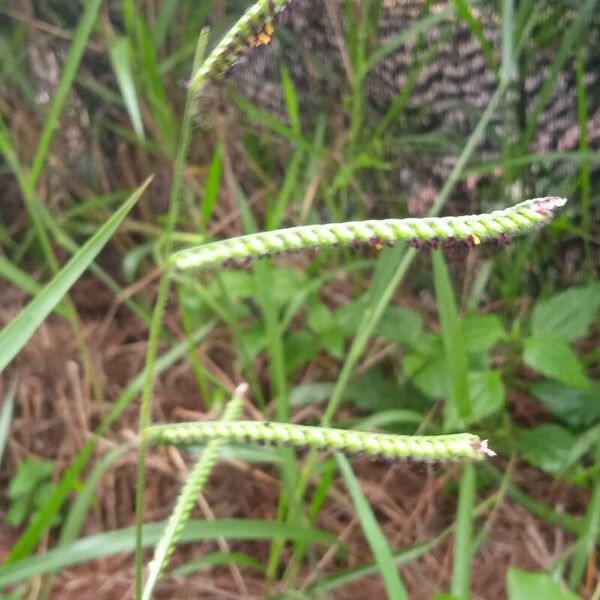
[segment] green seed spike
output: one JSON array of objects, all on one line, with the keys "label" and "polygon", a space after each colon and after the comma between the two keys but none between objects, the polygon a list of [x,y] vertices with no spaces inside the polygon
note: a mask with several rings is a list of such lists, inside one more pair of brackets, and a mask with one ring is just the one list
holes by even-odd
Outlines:
[{"label": "green seed spike", "polygon": [[202,245],[177,252],[170,259],[170,264],[177,269],[207,268],[238,261],[242,262],[276,253],[342,245],[371,244],[379,246],[400,241],[409,241],[418,246],[423,244],[442,245],[463,242],[470,246],[478,245],[481,241],[497,239],[522,234],[545,224],[553,218],[555,208],[564,206],[567,199],[551,196],[527,200],[506,209],[480,215],[376,220],[303,226],[258,233]]},{"label": "green seed spike", "polygon": [[487,456],[495,456],[494,452],[488,448],[487,441],[471,434],[458,434],[434,436],[412,436],[365,432],[283,423],[247,421],[223,422],[181,423],[148,427],[143,436],[150,442],[176,445],[190,445],[206,443],[216,439],[233,442],[289,445],[327,451],[337,451],[347,453],[359,453],[386,459],[443,460],[482,460]]},{"label": "green seed spike", "polygon": [[274,33],[273,24],[274,20],[291,4],[291,0],[259,0],[250,7],[227,33],[215,47],[200,67],[192,76],[190,83],[191,89],[196,92],[209,80],[216,81],[223,79],[232,66],[251,48],[269,43]]}]

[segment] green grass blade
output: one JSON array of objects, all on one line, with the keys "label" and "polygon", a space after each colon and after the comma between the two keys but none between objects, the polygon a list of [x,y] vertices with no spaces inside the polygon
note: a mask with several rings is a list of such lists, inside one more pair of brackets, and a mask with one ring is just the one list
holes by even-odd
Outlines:
[{"label": "green grass blade", "polygon": [[[0,255],[0,277],[10,282],[32,296],[34,296],[41,290],[43,286],[33,279],[25,272],[6,258]],[[60,304],[55,307],[55,312],[68,321],[69,319],[69,313],[65,306]]]},{"label": "green grass blade", "polygon": [[130,40],[125,36],[114,36],[108,40],[109,48],[109,54],[111,62],[123,100],[135,131],[137,135],[140,139],[145,139],[141,112],[138,101],[133,70]]},{"label": "green grass blade", "polygon": [[156,48],[159,48],[162,44],[167,34],[169,28],[175,19],[180,0],[165,0],[161,5],[154,28],[153,35],[154,43]]},{"label": "green grass blade", "polygon": [[469,391],[466,350],[464,336],[445,259],[441,251],[437,249],[432,256],[433,273],[437,304],[441,326],[443,342],[451,380],[451,406],[446,406],[446,429],[452,429],[458,426],[455,416],[458,415],[459,421],[468,419],[471,414],[471,403]]},{"label": "green grass blade", "polygon": [[379,62],[405,45],[407,41],[412,39],[441,23],[452,14],[453,10],[447,8],[434,14],[428,15],[422,18],[409,28],[405,29],[374,51],[363,64],[361,70],[357,75],[361,79],[365,77],[370,70]]},{"label": "green grass blade", "polygon": [[453,553],[453,563],[451,589],[452,595],[462,598],[470,598],[471,563],[473,550],[472,540],[475,494],[476,487],[475,480],[475,470],[472,464],[463,465],[459,494],[455,535]]},{"label": "green grass blade", "polygon": [[58,128],[59,117],[70,92],[73,82],[78,71],[82,56],[96,21],[102,0],[88,0],[84,5],[84,11],[74,36],[73,42],[66,60],[58,87],[54,93],[52,103],[44,121],[44,127],[38,143],[38,147],[32,165],[30,175],[32,188],[35,188],[41,174],[52,139]]},{"label": "green grass blade", "polygon": [[206,231],[208,223],[212,217],[217,201],[222,174],[223,152],[223,146],[220,142],[216,148],[213,157],[209,166],[205,184],[204,193],[201,204],[200,211],[200,228],[202,232]]},{"label": "green grass blade", "polygon": [[473,14],[467,0],[454,0],[453,4],[459,17],[461,18],[471,31],[480,44],[483,52],[489,65],[493,70],[497,70],[498,62],[492,46],[485,36],[482,25]]},{"label": "green grass blade", "polygon": [[222,566],[237,565],[242,566],[264,573],[264,565],[258,560],[246,554],[239,552],[214,552],[205,555],[199,559],[185,564],[173,570],[173,577],[183,577],[195,574],[199,571],[214,566]]},{"label": "green grass blade", "polygon": [[[135,528],[126,528],[81,539],[71,544],[0,567],[0,588],[20,581],[64,568],[100,558],[133,551],[135,547]],[[303,527],[296,527],[260,520],[250,520],[235,519],[214,521],[192,520],[188,522],[181,538],[181,542],[194,542],[222,537],[229,539],[244,540],[268,540],[283,536],[296,540],[328,544],[336,543],[335,536],[313,528]],[[164,531],[166,523],[153,523],[144,525],[144,546],[148,547],[157,543]]]},{"label": "green grass blade", "polygon": [[121,222],[142,194],[150,182],[150,178],[143,183],[99,230],[95,235],[90,238],[59,272],[14,320],[7,325],[0,333],[0,371],[2,371],[31,337],[37,328],[51,312],[94,259],[117,229]]},{"label": "green grass blade", "polygon": [[4,452],[8,438],[14,409],[14,403],[17,387],[17,381],[16,379],[11,382],[5,395],[3,403],[0,409],[0,463],[1,465]]},{"label": "green grass blade", "polygon": [[[76,495],[67,517],[61,528],[59,540],[57,546],[63,546],[75,540],[80,533],[91,506],[96,499],[97,487],[102,477],[118,458],[133,448],[134,443],[119,445],[106,454],[94,467],[88,478]],[[50,597],[52,585],[52,573],[48,573],[44,581],[41,592],[38,596],[38,600],[45,600]]]},{"label": "green grass blade", "polygon": [[374,556],[385,585],[388,598],[396,600],[408,600],[408,595],[396,566],[394,557],[388,543],[387,539],[381,530],[365,497],[346,457],[340,454],[336,454],[336,459],[350,494],[363,530]]},{"label": "green grass blade", "polygon": [[[584,243],[586,255],[586,264],[589,274],[592,278],[595,272],[594,261],[591,253],[589,237],[592,229],[591,212],[591,197],[592,193],[591,166],[589,161],[583,161],[580,168],[579,185],[581,192],[582,228],[584,232]],[[583,155],[589,153],[587,96],[585,85],[585,42],[582,42],[578,50],[576,61],[577,93],[577,108],[579,128],[579,149]]]},{"label": "green grass blade", "polygon": [[554,60],[548,73],[544,79],[544,85],[537,96],[537,100],[527,119],[527,126],[520,145],[522,149],[527,149],[535,134],[542,111],[547,104],[555,87],[556,79],[570,56],[578,40],[583,39],[583,35],[592,22],[592,18],[598,0],[587,0],[578,7],[575,18],[564,35],[560,46],[555,55]]},{"label": "green grass blade", "polygon": [[[591,497],[587,509],[582,532],[581,533],[578,540],[578,546],[574,556],[569,575],[569,584],[572,589],[577,589],[581,582],[585,573],[586,568],[597,547],[600,530],[600,475],[596,475],[593,485]],[[600,464],[600,445],[595,452],[596,465]]]},{"label": "green grass blade", "polygon": [[116,447],[106,454],[102,458],[94,467],[89,476],[77,494],[66,519],[61,529],[58,546],[63,546],[75,540],[80,533],[83,526],[90,507],[96,499],[97,488],[100,481],[106,472],[114,463],[119,458],[134,447],[134,443],[128,443]]}]

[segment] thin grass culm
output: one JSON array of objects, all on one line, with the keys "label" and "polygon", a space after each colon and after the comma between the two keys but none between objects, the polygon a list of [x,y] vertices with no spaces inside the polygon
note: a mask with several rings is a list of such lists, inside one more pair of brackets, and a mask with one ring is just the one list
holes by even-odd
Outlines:
[{"label": "thin grass culm", "polygon": [[455,217],[438,217],[376,220],[301,226],[247,235],[194,247],[177,252],[170,258],[170,264],[177,270],[246,264],[250,260],[284,252],[319,249],[324,247],[369,245],[377,247],[407,240],[417,247],[429,247],[434,248],[464,244],[468,246],[476,246],[487,240],[502,240],[525,233],[545,224],[553,217],[555,209],[564,206],[566,198],[551,196],[527,200],[509,208],[486,214]]},{"label": "thin grass culm", "polygon": [[256,443],[286,445],[323,451],[334,451],[352,454],[362,454],[372,457],[392,460],[397,459],[426,460],[482,460],[495,454],[488,446],[487,441],[471,434],[455,434],[431,436],[417,436],[342,430],[342,429],[271,422],[239,421],[235,422],[216,422],[186,423],[152,426],[145,430],[144,437],[146,442],[179,445],[191,445],[219,440],[246,443]]}]

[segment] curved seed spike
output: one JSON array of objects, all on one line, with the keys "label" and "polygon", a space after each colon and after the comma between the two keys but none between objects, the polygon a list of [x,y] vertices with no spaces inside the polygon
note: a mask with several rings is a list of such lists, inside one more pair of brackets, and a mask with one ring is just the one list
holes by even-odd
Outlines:
[{"label": "curved seed spike", "polygon": [[553,217],[555,209],[564,205],[567,199],[556,197],[545,197],[525,201],[508,208],[485,214],[457,217],[390,219],[302,226],[252,234],[195,247],[178,252],[170,258],[170,263],[175,269],[205,268],[221,265],[229,261],[248,260],[286,251],[294,251],[341,245],[372,244],[375,239],[381,246],[399,241],[407,241],[418,247],[449,244],[453,245],[458,241],[470,247],[476,246],[487,240],[500,240],[527,232],[548,222]]},{"label": "curved seed spike", "polygon": [[488,448],[487,441],[471,434],[458,434],[434,436],[415,436],[353,431],[331,428],[307,426],[284,423],[248,421],[223,422],[183,423],[148,427],[143,436],[150,442],[177,445],[190,445],[206,443],[216,439],[245,443],[249,440],[259,443],[271,443],[324,450],[363,454],[388,459],[438,460],[482,460],[488,456],[495,456],[494,452]]},{"label": "curved seed spike", "polygon": [[215,47],[200,67],[192,76],[190,83],[191,89],[196,92],[209,80],[216,81],[222,80],[232,66],[243,56],[248,49],[269,43],[274,33],[273,22],[291,4],[292,0],[259,0],[248,9]]},{"label": "curved seed spike", "polygon": [[[220,439],[215,439],[207,445],[201,457],[191,470],[178,497],[177,502],[159,542],[155,549],[153,558],[149,566],[149,575],[144,590],[142,600],[150,598],[155,584],[162,574],[167,565],[199,493],[203,488],[218,458],[219,450],[224,440]],[[243,409],[244,397],[249,389],[245,382],[237,387],[231,400],[226,406],[222,417],[224,421],[231,421],[238,418]]]}]

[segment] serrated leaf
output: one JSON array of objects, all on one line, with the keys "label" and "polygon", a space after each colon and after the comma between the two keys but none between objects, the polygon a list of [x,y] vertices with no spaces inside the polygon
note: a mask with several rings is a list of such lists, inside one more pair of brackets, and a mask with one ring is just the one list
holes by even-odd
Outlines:
[{"label": "serrated leaf", "polygon": [[533,309],[532,320],[532,332],[535,336],[548,334],[568,342],[576,340],[586,334],[594,318],[598,316],[600,305],[600,284],[596,283],[582,287],[569,289],[543,301],[538,301]]},{"label": "serrated leaf", "polygon": [[551,600],[581,600],[581,598],[556,582],[551,577],[545,573],[537,573],[524,571],[516,568],[511,568],[508,573],[507,582],[507,590],[509,600],[532,600],[536,599]]},{"label": "serrated leaf", "polygon": [[533,369],[547,376],[574,387],[586,388],[589,382],[577,357],[568,344],[561,339],[550,335],[526,337],[524,348],[523,362]]}]

